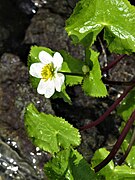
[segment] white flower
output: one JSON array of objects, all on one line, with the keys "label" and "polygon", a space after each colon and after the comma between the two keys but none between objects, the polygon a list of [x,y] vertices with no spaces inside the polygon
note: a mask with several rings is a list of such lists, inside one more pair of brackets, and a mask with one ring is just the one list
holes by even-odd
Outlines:
[{"label": "white flower", "polygon": [[34,63],[30,66],[30,70],[29,73],[33,76],[37,78],[41,78],[40,82],[39,83],[37,88],[37,92],[40,94],[44,94],[46,98],[49,98],[54,94],[55,90],[59,92],[61,91],[61,88],[64,82],[65,78],[63,74],[58,72],[61,68],[63,62],[63,58],[60,53],[56,52],[55,53],[53,56],[53,57],[48,53],[44,51],[41,51],[39,54],[39,58],[41,62]]}]

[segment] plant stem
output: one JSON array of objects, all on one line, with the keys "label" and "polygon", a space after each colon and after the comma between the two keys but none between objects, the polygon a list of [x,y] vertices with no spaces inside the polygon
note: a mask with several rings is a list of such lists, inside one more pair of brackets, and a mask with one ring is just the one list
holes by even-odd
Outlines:
[{"label": "plant stem", "polygon": [[99,36],[98,39],[102,50],[102,54],[105,67],[107,64],[107,57],[105,49],[103,44]]},{"label": "plant stem", "polygon": [[102,79],[105,84],[108,84],[122,86],[130,86],[135,83],[135,79],[131,81],[126,82],[120,81],[112,81],[104,78]]},{"label": "plant stem", "polygon": [[126,151],[122,158],[116,163],[119,165],[120,165],[124,162],[128,155],[135,141],[135,127],[134,127],[132,136],[130,142]]},{"label": "plant stem", "polygon": [[78,76],[84,77],[84,74],[80,73],[76,73],[66,72],[59,71],[59,73],[63,73],[65,75]]},{"label": "plant stem", "polygon": [[102,72],[106,72],[107,71],[116,65],[119,61],[123,59],[126,55],[120,55],[117,59],[109,63],[108,65],[101,69]]},{"label": "plant stem", "polygon": [[131,127],[135,120],[135,112],[134,110],[130,117],[121,133],[121,134],[118,139],[113,148],[107,157],[99,164],[95,167],[94,166],[95,172],[101,171],[100,170],[110,162],[117,152],[121,145],[123,141]]},{"label": "plant stem", "polygon": [[97,125],[103,121],[104,121],[107,116],[116,108],[123,99],[135,85],[135,82],[133,85],[128,87],[118,99],[108,108],[106,112],[95,121],[88,124],[80,128],[80,130],[85,130],[92,127]]}]

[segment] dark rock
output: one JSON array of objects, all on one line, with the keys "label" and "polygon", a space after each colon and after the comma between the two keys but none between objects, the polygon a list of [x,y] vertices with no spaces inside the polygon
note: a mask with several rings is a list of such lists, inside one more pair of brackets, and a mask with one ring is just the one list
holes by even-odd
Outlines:
[{"label": "dark rock", "polygon": [[1,177],[4,177],[1,179],[13,179],[26,180],[24,179],[31,180],[39,180],[44,178],[42,177],[38,177],[38,175],[35,170],[30,163],[24,160],[24,159],[20,157],[18,153],[7,144],[1,141],[0,142],[0,143],[1,161]]},{"label": "dark rock", "polygon": [[65,17],[68,17],[71,13],[73,10],[73,9],[78,1],[79,0],[32,0],[32,1],[35,5],[36,6],[39,8],[44,7],[47,9],[49,9],[53,12],[57,14],[62,15]]},{"label": "dark rock", "polygon": [[135,76],[135,71],[134,66],[135,68],[135,56],[133,55],[129,56],[127,56],[120,61],[116,66],[109,71],[110,75],[110,79],[116,81],[123,81],[123,82],[127,81],[131,81]]},{"label": "dark rock", "polygon": [[[48,3],[48,0],[31,0],[35,5],[36,7],[40,8]],[[49,2],[50,2],[50,1],[49,0]]]},{"label": "dark rock", "polygon": [[[0,3],[0,55],[2,55],[5,51],[8,52],[14,52],[16,55],[18,52],[18,50],[22,41],[24,37],[25,31],[30,22],[30,20],[33,15],[36,11],[36,7],[30,0],[28,1],[26,0],[24,4],[24,1],[22,0],[20,3],[20,0],[10,0],[12,1],[6,0],[1,0]],[[26,2],[27,1],[27,4]]]},{"label": "dark rock", "polygon": [[51,10],[44,8],[40,8],[37,13],[32,19],[31,24],[28,28],[26,32],[24,43],[27,44],[34,44],[51,48],[53,50],[58,50],[56,51],[63,49],[67,51],[72,54],[72,55],[81,59],[83,58],[83,56],[84,52],[82,47],[78,46],[74,46],[71,42],[71,41],[67,35],[66,31],[65,30],[65,19],[61,15],[51,12]]},{"label": "dark rock", "polygon": [[31,16],[36,13],[37,9],[34,3],[30,0],[16,0],[14,1],[15,3],[22,12],[27,15],[31,15]]},{"label": "dark rock", "polygon": [[[12,158],[16,162],[19,169],[16,173],[12,172],[13,177],[20,176],[20,179],[26,179],[23,177],[29,175],[29,179],[43,179],[43,173],[41,169],[43,168],[43,163],[48,160],[49,156],[43,152],[40,152],[40,156],[37,155],[38,153],[28,138],[26,132],[24,128],[24,114],[25,108],[30,102],[34,103],[39,110],[48,113],[54,114],[49,100],[45,99],[44,96],[37,95],[36,90],[32,89],[29,83],[28,76],[28,70],[26,66],[20,61],[19,57],[11,54],[6,53],[1,57],[0,72],[1,79],[0,94],[0,122],[1,120],[0,137],[2,141],[0,149],[2,156],[3,162],[7,163],[7,166],[2,166],[2,173],[7,173],[8,166],[11,166],[7,160]],[[3,144],[7,143],[8,145]],[[15,145],[17,146],[12,146]]]}]

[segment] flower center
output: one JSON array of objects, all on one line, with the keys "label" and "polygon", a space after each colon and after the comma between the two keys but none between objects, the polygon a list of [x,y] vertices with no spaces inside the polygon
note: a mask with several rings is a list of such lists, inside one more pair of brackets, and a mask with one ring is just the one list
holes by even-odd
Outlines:
[{"label": "flower center", "polygon": [[48,80],[49,78],[53,79],[52,78],[54,75],[54,69],[52,63],[45,65],[42,69],[41,73],[42,77],[42,79]]}]

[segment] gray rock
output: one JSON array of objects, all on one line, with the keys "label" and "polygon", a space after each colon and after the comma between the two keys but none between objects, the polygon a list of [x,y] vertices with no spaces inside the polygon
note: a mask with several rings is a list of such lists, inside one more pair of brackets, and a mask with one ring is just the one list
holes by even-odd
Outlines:
[{"label": "gray rock", "polygon": [[[83,48],[80,46],[75,46],[72,44],[70,39],[67,34],[65,30],[65,22],[66,18],[65,18],[58,13],[53,12],[49,9],[43,8],[39,8],[38,12],[37,13],[32,19],[31,23],[26,32],[24,43],[27,44],[35,44],[39,46],[43,46],[51,48],[53,50],[58,50],[56,51],[63,49],[67,51],[73,55],[73,56],[78,58],[83,59],[84,53]],[[65,12],[66,14],[66,9]]]},{"label": "gray rock", "polygon": [[[31,102],[35,104],[39,111],[44,111],[45,113],[49,113],[54,114],[54,110],[53,112],[50,101],[42,96],[38,95],[35,90],[31,88],[28,78],[28,70],[26,66],[20,61],[19,57],[12,54],[5,53],[1,58],[0,71],[0,78],[1,76],[0,83],[1,83],[0,90],[0,120],[1,124],[0,131],[0,137],[2,140],[0,148],[0,152],[2,156],[3,162],[7,163],[7,166],[2,166],[1,170],[6,173],[9,166],[12,166],[7,161],[7,157],[12,158],[16,162],[18,167],[22,167],[15,173],[17,174],[11,173],[14,180],[19,176],[21,180],[23,176],[29,176],[28,180],[29,179],[42,179],[43,177],[43,170],[42,172],[43,163],[47,161],[49,157],[46,153],[42,152],[37,152],[35,147],[32,144],[28,138],[26,132],[24,128],[24,115],[25,107]],[[9,146],[3,145],[5,141]],[[11,154],[11,150],[14,155],[13,157]],[[23,160],[24,163],[20,164]],[[36,155],[38,154],[40,153],[40,156]],[[36,174],[34,176],[33,172]],[[3,148],[5,149],[3,152]]]},{"label": "gray rock", "polygon": [[79,0],[31,0],[35,5],[35,6],[39,8],[44,7],[49,9],[57,14],[63,14],[65,16],[69,16],[71,13],[73,9],[78,1]]}]

